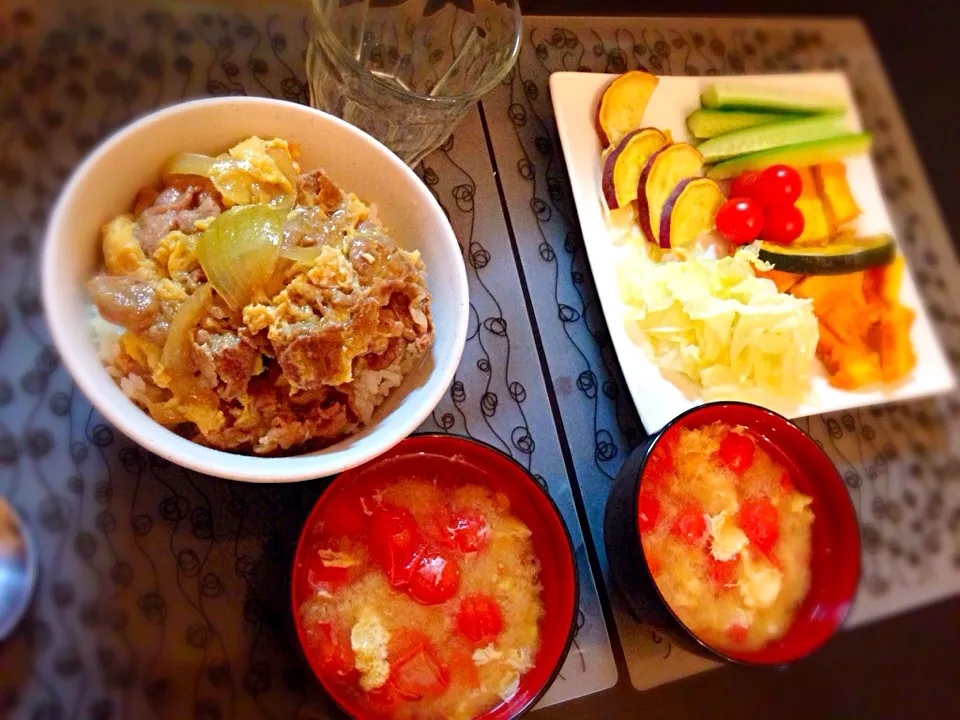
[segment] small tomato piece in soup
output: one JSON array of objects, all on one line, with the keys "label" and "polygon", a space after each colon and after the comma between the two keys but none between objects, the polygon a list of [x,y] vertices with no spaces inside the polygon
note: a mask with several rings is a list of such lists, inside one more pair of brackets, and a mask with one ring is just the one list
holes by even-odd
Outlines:
[{"label": "small tomato piece in soup", "polygon": [[355,658],[348,635],[329,623],[319,623],[311,627],[306,628],[306,642],[307,648],[313,656],[317,658],[318,666],[325,675],[345,682],[354,679],[358,673],[355,667]]},{"label": "small tomato piece in soup", "polygon": [[356,494],[340,491],[330,500],[325,509],[323,519],[323,530],[326,535],[333,536],[355,536],[363,534],[367,530],[368,518],[364,511],[360,496]]},{"label": "small tomato piece in soup", "polygon": [[755,444],[748,436],[728,430],[720,440],[718,455],[722,464],[738,475],[745,473],[753,465],[756,449]]},{"label": "small tomato piece in soup", "polygon": [[652,493],[641,491],[638,502],[638,511],[639,527],[641,531],[650,530],[655,527],[658,521],[660,512],[660,505],[658,500]]},{"label": "small tomato piece in soup", "polygon": [[701,539],[706,531],[706,522],[701,508],[693,503],[688,503],[680,508],[671,527],[672,534],[679,539],[690,544],[694,544]]},{"label": "small tomato piece in soup", "polygon": [[476,689],[480,687],[480,682],[479,671],[470,653],[462,650],[456,650],[450,654],[449,664],[450,684],[460,684],[472,689]]},{"label": "small tomato piece in soup", "polygon": [[737,624],[733,624],[728,627],[726,631],[726,635],[730,642],[737,644],[741,643],[747,638],[748,632],[748,628],[743,625]]},{"label": "small tomato piece in soup", "polygon": [[643,471],[643,481],[655,484],[663,480],[674,471],[674,464],[672,452],[668,442],[661,440],[647,459]]},{"label": "small tomato piece in soup", "polygon": [[476,552],[485,547],[489,537],[489,527],[484,517],[480,513],[469,511],[453,511],[450,516],[446,528],[448,534],[454,547],[464,552]]},{"label": "small tomato piece in soup", "polygon": [[399,696],[406,700],[417,700],[442,694],[449,684],[449,671],[439,660],[432,645],[424,634],[411,630],[401,634],[396,643],[391,640],[390,657],[390,672],[389,683]]},{"label": "small tomato piece in soup", "polygon": [[421,544],[420,532],[413,516],[407,509],[387,506],[376,509],[372,514],[369,536],[369,548],[371,557],[385,572],[391,585],[396,588],[403,588],[409,583],[415,567]]},{"label": "small tomato piece in soup", "polygon": [[416,566],[409,584],[409,593],[416,600],[426,605],[439,604],[453,597],[459,588],[460,578],[460,568],[455,560],[444,553],[438,551],[428,553],[422,556]]},{"label": "small tomato piece in soup", "polygon": [[458,631],[474,643],[480,643],[494,640],[503,631],[503,618],[501,610],[497,602],[492,597],[482,594],[476,594],[465,597],[461,602],[456,619]]},{"label": "small tomato piece in soup", "polygon": [[778,510],[767,497],[753,497],[744,501],[739,509],[738,518],[739,525],[750,541],[757,549],[764,553],[769,553],[779,539],[780,531],[780,518]]},{"label": "small tomato piece in soup", "polygon": [[789,492],[793,490],[793,485],[791,477],[789,472],[785,470],[782,474],[780,478],[779,483],[782,489]]},{"label": "small tomato piece in soup", "polygon": [[719,587],[725,587],[731,585],[735,582],[736,559],[730,560],[725,562],[717,560],[708,551],[707,560],[707,565],[710,576],[714,583]]}]

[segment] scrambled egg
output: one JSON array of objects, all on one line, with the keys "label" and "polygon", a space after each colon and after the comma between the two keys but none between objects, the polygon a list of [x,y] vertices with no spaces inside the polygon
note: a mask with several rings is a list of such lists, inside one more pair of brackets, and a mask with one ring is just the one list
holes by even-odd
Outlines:
[{"label": "scrambled egg", "polygon": [[109,221],[103,228],[103,251],[106,269],[109,273],[119,275],[135,272],[146,260],[145,254],[135,236],[135,222],[131,214],[122,214]]},{"label": "scrambled egg", "polygon": [[389,677],[390,669],[387,659],[387,652],[390,635],[377,615],[371,611],[364,612],[351,630],[351,647],[355,655],[355,667],[361,674],[360,685],[366,692],[383,686]]},{"label": "scrambled egg", "polygon": [[347,568],[354,567],[362,563],[362,559],[350,553],[346,552],[337,551],[330,549],[320,549],[318,553],[322,563],[325,567],[340,568]]},{"label": "scrambled egg", "polygon": [[746,607],[751,608],[766,608],[771,606],[780,594],[783,579],[782,573],[765,558],[753,558],[748,554],[743,556],[744,574],[738,585]]},{"label": "scrambled egg", "polygon": [[708,529],[711,539],[711,553],[715,559],[721,562],[728,562],[734,558],[748,545],[749,541],[745,533],[731,521],[726,511],[721,511],[718,515],[706,516]]},{"label": "scrambled egg", "polygon": [[213,181],[227,206],[258,203],[274,203],[282,196],[292,194],[295,189],[288,174],[294,167],[285,168],[291,157],[291,149],[286,141],[278,138],[265,141],[258,137],[251,137],[236,145],[228,151],[231,158],[238,162],[215,165]]}]

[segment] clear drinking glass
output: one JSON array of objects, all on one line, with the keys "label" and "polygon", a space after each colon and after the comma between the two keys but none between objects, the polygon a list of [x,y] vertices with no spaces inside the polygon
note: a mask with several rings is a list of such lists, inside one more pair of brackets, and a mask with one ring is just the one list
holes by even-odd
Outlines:
[{"label": "clear drinking glass", "polygon": [[313,31],[307,53],[307,72],[313,107],[335,114],[379,139],[409,165],[414,165],[444,142],[468,110],[509,72],[518,55],[521,37],[521,19],[518,0],[313,0]]}]

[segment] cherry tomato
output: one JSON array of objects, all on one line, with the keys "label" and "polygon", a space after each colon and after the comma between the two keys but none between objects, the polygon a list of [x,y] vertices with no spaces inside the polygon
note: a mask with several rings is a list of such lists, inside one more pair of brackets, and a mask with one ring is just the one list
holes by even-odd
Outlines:
[{"label": "cherry tomato", "polygon": [[496,601],[488,595],[476,594],[465,597],[461,602],[456,619],[457,627],[461,634],[475,643],[486,643],[495,640],[503,628],[503,617],[499,606]]},{"label": "cherry tomato", "polygon": [[768,241],[781,244],[789,244],[796,240],[803,232],[805,224],[804,218],[800,210],[795,205],[784,206],[767,208],[764,214],[764,220],[762,232],[762,238]]},{"label": "cherry tomato", "polygon": [[702,538],[706,530],[706,522],[701,508],[693,504],[687,504],[680,509],[675,518],[671,528],[671,532],[680,539],[690,544],[694,544]]},{"label": "cherry tomato", "polygon": [[746,500],[741,504],[738,515],[738,523],[752,544],[760,551],[764,553],[769,553],[778,540],[780,531],[780,518],[777,510],[769,499],[765,497],[754,497]]},{"label": "cherry tomato", "polygon": [[329,678],[346,682],[353,679],[358,673],[355,667],[355,657],[347,634],[340,631],[329,623],[319,623],[306,628],[306,648],[308,653],[316,658],[320,670]]},{"label": "cherry tomato", "polygon": [[746,640],[748,632],[748,628],[739,624],[733,624],[728,627],[726,631],[726,635],[729,640],[734,643],[741,643]]},{"label": "cherry tomato", "polygon": [[730,193],[730,198],[755,198],[756,184],[760,177],[761,173],[757,171],[751,171],[740,174],[732,183]]},{"label": "cherry tomato", "polygon": [[641,532],[653,529],[656,525],[659,519],[660,507],[659,501],[654,497],[652,493],[641,491],[638,502],[638,508],[639,528]]},{"label": "cherry tomato", "polygon": [[411,513],[405,509],[391,506],[384,506],[375,510],[371,518],[370,530],[368,538],[371,557],[385,572],[391,585],[396,588],[403,588],[409,583],[420,554],[421,542],[420,533],[415,520]]},{"label": "cherry tomato", "polygon": [[800,175],[794,168],[784,165],[774,165],[763,170],[756,182],[753,195],[765,209],[788,206],[792,206],[800,196],[802,188],[802,181]]},{"label": "cherry tomato", "polygon": [[656,446],[646,461],[643,470],[643,481],[654,484],[658,483],[668,475],[673,472],[675,468],[671,448],[669,444],[661,440]]},{"label": "cherry tomato", "polygon": [[455,560],[440,552],[430,552],[421,557],[410,581],[409,592],[412,597],[423,604],[439,604],[449,599],[455,595],[459,587],[460,579],[460,569]]},{"label": "cherry tomato", "polygon": [[726,240],[737,245],[747,244],[757,239],[763,230],[764,226],[764,213],[762,207],[756,200],[741,197],[729,199],[721,206],[716,215],[715,222],[718,233]]},{"label": "cherry tomato", "polygon": [[428,697],[435,697],[443,693],[450,683],[450,674],[446,667],[438,660],[432,644],[424,635],[414,630],[409,630],[402,639],[409,646],[395,652],[393,638],[390,644],[390,684],[399,696],[407,700],[418,700]]},{"label": "cherry tomato", "polygon": [[707,560],[708,573],[716,585],[721,588],[734,584],[735,580],[736,563],[736,559],[725,561],[718,561],[713,555],[708,553]]},{"label": "cherry tomato", "polygon": [[718,456],[721,463],[738,475],[742,475],[752,466],[755,455],[755,445],[749,437],[729,430],[722,437],[720,441]]}]

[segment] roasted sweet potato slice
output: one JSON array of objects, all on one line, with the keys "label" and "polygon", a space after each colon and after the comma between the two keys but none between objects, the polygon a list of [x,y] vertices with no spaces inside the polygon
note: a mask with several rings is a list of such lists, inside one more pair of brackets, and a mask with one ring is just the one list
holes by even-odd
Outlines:
[{"label": "roasted sweet potato slice", "polygon": [[637,193],[639,223],[648,240],[655,243],[659,241],[660,220],[665,202],[681,180],[702,175],[703,157],[695,148],[686,143],[674,143],[663,148],[652,155],[640,175]]},{"label": "roasted sweet potato slice", "polygon": [[605,152],[603,157],[602,186],[603,194],[609,208],[614,209],[625,206],[636,199],[639,177],[647,161],[652,154],[666,145],[668,141],[664,133],[655,128],[644,128],[632,131],[622,138],[613,149]]},{"label": "roasted sweet potato slice", "polygon": [[617,77],[609,84],[601,97],[597,112],[596,124],[601,143],[604,147],[616,143],[631,131],[640,127],[643,114],[650,99],[659,82],[658,78],[649,73],[641,71],[629,71]]},{"label": "roasted sweet potato slice", "polygon": [[692,243],[702,234],[710,231],[714,228],[716,215],[725,198],[716,182],[707,178],[698,177],[682,179],[668,197],[664,204],[660,220],[659,243],[662,248],[680,247]]},{"label": "roasted sweet potato slice", "polygon": [[831,162],[813,167],[813,174],[827,218],[835,232],[842,225],[855,219],[862,213],[853,196],[846,175],[846,165],[841,162]]}]

